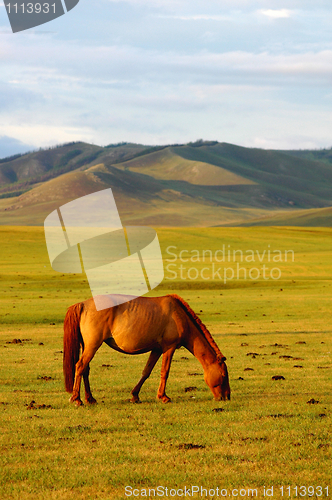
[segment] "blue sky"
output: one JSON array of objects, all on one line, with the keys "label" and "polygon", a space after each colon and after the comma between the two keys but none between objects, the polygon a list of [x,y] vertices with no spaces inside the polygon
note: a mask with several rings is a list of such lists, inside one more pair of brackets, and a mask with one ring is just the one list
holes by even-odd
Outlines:
[{"label": "blue sky", "polygon": [[15,34],[11,32],[4,6],[0,0],[0,157],[28,149],[76,140],[82,140],[101,145],[125,141],[153,144],[182,143],[201,138],[229,142],[245,146],[283,149],[332,147],[332,4],[326,0],[287,0],[229,0],[82,0],[70,13],[38,28]]}]

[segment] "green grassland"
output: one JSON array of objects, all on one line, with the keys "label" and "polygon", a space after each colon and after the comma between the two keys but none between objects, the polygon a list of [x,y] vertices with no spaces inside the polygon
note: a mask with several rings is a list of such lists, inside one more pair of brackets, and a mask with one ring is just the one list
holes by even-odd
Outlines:
[{"label": "green grassland", "polygon": [[[140,406],[129,403],[130,392],[140,376],[148,355],[126,356],[102,346],[91,363],[91,383],[98,405],[77,408],[70,405],[63,386],[62,365],[62,325],[67,306],[90,297],[90,291],[84,274],[66,275],[54,272],[49,265],[42,227],[1,227],[0,378],[1,445],[0,462],[0,499],[125,499],[125,485],[137,488],[200,486],[213,489],[257,488],[259,498],[264,498],[264,487],[274,487],[274,498],[295,498],[295,493],[281,495],[280,486],[329,486],[329,496],[332,491],[331,434],[332,372],[331,353],[331,307],[332,289],[331,228],[166,228],[158,230],[165,264],[165,280],[150,295],[177,293],[185,298],[210,330],[227,360],[232,393],[230,402],[215,402],[204,381],[201,365],[187,350],[181,349],[175,353],[167,391],[173,402],[166,405],[156,401],[160,362],[142,389]],[[280,279],[264,279],[261,268],[280,268]],[[235,271],[234,279],[223,280],[224,268]],[[261,275],[251,279],[248,272],[256,267]],[[221,278],[211,275],[213,263]],[[243,270],[236,280],[236,264]],[[274,375],[284,376],[284,380],[271,380]],[[254,252],[254,261],[244,260]],[[225,262],[221,259],[225,244]]]}]

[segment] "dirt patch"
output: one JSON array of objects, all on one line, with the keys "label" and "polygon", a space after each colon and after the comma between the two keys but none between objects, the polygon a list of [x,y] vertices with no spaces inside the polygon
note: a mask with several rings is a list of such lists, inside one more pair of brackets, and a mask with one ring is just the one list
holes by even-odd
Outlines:
[{"label": "dirt patch", "polygon": [[271,415],[267,415],[267,417],[274,418],[291,418],[295,416],[291,414],[288,414],[290,415],[285,414],[269,414]]},{"label": "dirt patch", "polygon": [[311,398],[308,402],[307,400],[307,404],[317,404],[321,403],[319,401],[314,399],[315,398]]},{"label": "dirt patch", "polygon": [[185,392],[192,392],[197,390],[197,387],[192,386],[188,386],[190,387],[186,387],[185,390],[184,388]]},{"label": "dirt patch", "polygon": [[54,380],[54,378],[50,376],[38,376],[37,379],[40,380],[47,381]]},{"label": "dirt patch", "polygon": [[266,441],[269,439],[266,437],[244,437],[240,439],[245,442],[259,442]]},{"label": "dirt patch", "polygon": [[35,404],[37,403],[33,400],[29,403],[30,404],[25,406],[27,406],[27,410],[44,409],[51,409],[52,407],[51,405],[39,404]]},{"label": "dirt patch", "polygon": [[280,375],[274,375],[276,376],[272,376],[272,380],[285,380],[285,377]]},{"label": "dirt patch", "polygon": [[254,369],[249,367],[247,368],[245,368],[244,371],[254,371]]},{"label": "dirt patch", "polygon": [[183,444],[179,444],[178,447],[179,449],[188,450],[199,449],[203,449],[207,447],[205,445],[190,443],[181,443]]}]

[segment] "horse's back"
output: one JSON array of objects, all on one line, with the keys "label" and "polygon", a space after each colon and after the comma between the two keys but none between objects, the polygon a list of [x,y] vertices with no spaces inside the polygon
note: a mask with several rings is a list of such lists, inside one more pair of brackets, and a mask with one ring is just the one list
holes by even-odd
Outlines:
[{"label": "horse's back", "polygon": [[165,344],[177,342],[178,336],[178,328],[174,316],[177,306],[172,296],[164,296],[162,297],[139,297],[113,307],[97,311],[93,299],[83,302],[83,310],[81,318],[81,330],[84,342],[101,343],[111,338],[110,346],[127,353],[134,353],[145,352],[158,348],[162,349]]}]

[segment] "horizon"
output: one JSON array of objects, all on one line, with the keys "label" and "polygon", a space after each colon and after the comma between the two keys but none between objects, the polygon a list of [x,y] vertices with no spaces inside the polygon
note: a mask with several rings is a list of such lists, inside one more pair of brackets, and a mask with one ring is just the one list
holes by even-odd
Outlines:
[{"label": "horizon", "polygon": [[38,153],[40,151],[44,151],[64,147],[73,144],[78,144],[83,143],[102,148],[118,147],[119,145],[131,144],[154,148],[162,147],[163,148],[179,146],[186,146],[197,143],[201,141],[204,143],[215,142],[221,144],[230,144],[234,146],[241,147],[248,149],[257,149],[267,151],[279,151],[283,152],[292,151],[327,151],[332,150],[332,146],[329,147],[325,146],[315,148],[283,149],[266,148],[254,146],[244,146],[240,144],[228,143],[225,141],[217,141],[206,139],[198,139],[195,141],[190,141],[186,143],[162,144],[155,144],[157,145],[136,143],[128,141],[120,141],[116,143],[111,143],[103,145],[91,143],[81,140],[65,142],[42,147],[37,147],[34,149],[14,153],[7,156],[0,156],[0,162],[6,163],[2,160],[14,161],[14,156],[18,158],[30,154]]}]

